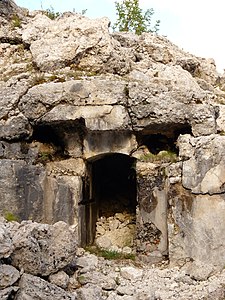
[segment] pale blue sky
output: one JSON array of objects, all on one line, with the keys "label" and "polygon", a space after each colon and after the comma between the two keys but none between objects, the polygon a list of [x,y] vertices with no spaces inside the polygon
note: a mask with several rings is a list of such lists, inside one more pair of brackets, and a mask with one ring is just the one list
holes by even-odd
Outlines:
[{"label": "pale blue sky", "polygon": [[[225,67],[225,45],[224,41],[225,21],[224,12],[225,14],[225,4],[223,0],[149,0],[140,0],[140,5],[144,10],[152,7],[155,11],[154,17],[161,20],[161,22],[159,34],[164,35],[170,40],[181,48],[195,55],[207,58],[215,58],[218,71],[222,72]],[[78,13],[87,8],[86,16],[92,18],[97,18],[107,16],[113,23],[116,19],[115,0],[27,0],[13,0],[20,6],[28,8],[29,10],[44,9],[50,8],[51,5],[55,11],[72,11],[74,8]]]}]

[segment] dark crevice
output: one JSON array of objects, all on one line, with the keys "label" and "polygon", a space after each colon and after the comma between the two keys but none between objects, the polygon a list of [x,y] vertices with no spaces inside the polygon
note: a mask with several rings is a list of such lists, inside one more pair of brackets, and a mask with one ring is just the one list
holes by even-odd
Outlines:
[{"label": "dark crevice", "polygon": [[170,151],[175,153],[178,154],[178,149],[176,145],[177,140],[180,134],[191,134],[191,127],[188,125],[184,125],[179,127],[175,129],[168,135],[163,130],[162,133],[152,133],[154,134],[148,133],[144,129],[142,133],[138,133],[137,136],[138,145],[140,146],[144,145],[148,148],[150,152],[154,154],[158,154],[161,151]]},{"label": "dark crevice", "polygon": [[45,144],[46,148],[46,152],[39,153],[39,157],[36,162],[36,163],[40,162],[44,162],[56,160],[66,159],[70,157],[67,150],[67,143],[69,138],[76,132],[79,136],[80,142],[82,145],[82,141],[86,133],[85,122],[86,121],[82,118],[72,121],[65,121],[61,122],[59,121],[55,122],[51,122],[51,124],[47,124],[43,123],[34,125],[33,130],[33,134],[29,141],[30,143],[34,141],[41,142],[39,143]]}]

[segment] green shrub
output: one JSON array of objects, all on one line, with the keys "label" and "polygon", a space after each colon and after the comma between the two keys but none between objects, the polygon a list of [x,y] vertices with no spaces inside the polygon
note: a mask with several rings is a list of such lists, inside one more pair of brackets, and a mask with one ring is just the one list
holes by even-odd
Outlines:
[{"label": "green shrub", "polygon": [[18,15],[14,14],[16,15],[13,15],[12,20],[12,24],[14,28],[17,27],[19,27],[20,29],[21,25],[21,20]]},{"label": "green shrub", "polygon": [[7,211],[6,213],[5,211],[4,217],[8,222],[17,221],[18,221],[18,217],[16,216],[12,213]]},{"label": "green shrub", "polygon": [[129,31],[134,32],[139,35],[143,33],[144,32],[153,32],[157,33],[159,29],[160,20],[157,20],[153,28],[151,26],[151,20],[154,13],[154,9],[148,9],[144,12],[140,7],[139,2],[139,0],[124,0],[121,2],[115,2],[117,14],[118,17],[116,22],[113,27],[114,31],[117,27],[119,29],[118,30],[123,32],[127,32]]},{"label": "green shrub", "polygon": [[53,20],[60,16],[60,13],[59,12],[55,12],[53,7],[51,5],[50,8],[46,9],[45,13],[47,17],[48,17],[52,20]]}]

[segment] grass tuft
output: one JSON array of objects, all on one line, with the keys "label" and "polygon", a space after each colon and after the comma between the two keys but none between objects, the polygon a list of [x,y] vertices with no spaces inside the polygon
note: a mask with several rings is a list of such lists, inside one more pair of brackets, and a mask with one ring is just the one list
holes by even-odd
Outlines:
[{"label": "grass tuft", "polygon": [[135,255],[131,253],[129,254],[124,253],[120,252],[107,250],[105,249],[101,249],[95,246],[89,246],[85,248],[85,250],[91,253],[109,260],[119,260],[126,259],[135,260]]}]

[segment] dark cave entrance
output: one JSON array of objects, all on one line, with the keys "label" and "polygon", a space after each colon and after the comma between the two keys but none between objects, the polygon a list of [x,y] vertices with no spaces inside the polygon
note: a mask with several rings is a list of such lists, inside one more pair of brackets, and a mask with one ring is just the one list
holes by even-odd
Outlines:
[{"label": "dark cave entrance", "polygon": [[136,185],[136,160],[127,155],[115,153],[111,153],[98,156],[91,159],[87,162],[87,173],[84,180],[83,195],[83,199],[80,204],[81,220],[81,245],[91,245],[95,242],[96,236],[99,226],[99,222],[110,220],[110,221],[114,222],[114,228],[116,231],[115,224],[119,226],[122,221],[118,219],[127,217],[131,223],[135,223],[134,219],[136,215],[137,196]]}]

